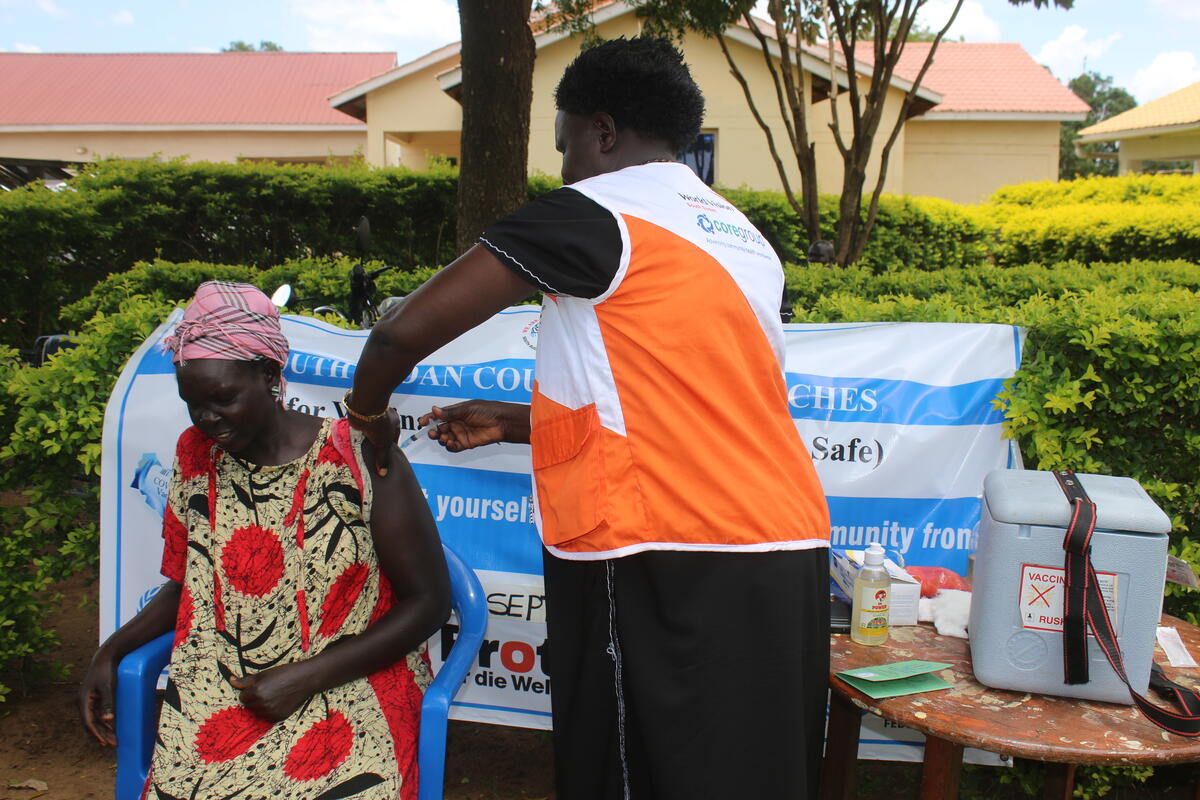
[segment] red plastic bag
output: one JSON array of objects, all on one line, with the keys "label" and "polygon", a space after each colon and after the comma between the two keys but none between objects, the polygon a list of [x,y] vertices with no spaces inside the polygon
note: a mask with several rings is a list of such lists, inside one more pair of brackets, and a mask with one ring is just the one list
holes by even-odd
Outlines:
[{"label": "red plastic bag", "polygon": [[921,583],[921,596],[927,598],[934,597],[940,589],[953,589],[971,592],[970,584],[961,576],[949,569],[942,567],[932,567],[910,566],[904,569]]}]

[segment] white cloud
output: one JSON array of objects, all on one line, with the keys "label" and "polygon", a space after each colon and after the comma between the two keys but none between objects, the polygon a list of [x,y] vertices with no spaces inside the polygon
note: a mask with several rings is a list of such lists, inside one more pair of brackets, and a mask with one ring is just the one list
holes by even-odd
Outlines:
[{"label": "white cloud", "polygon": [[1200,80],[1200,61],[1194,53],[1185,51],[1171,51],[1158,54],[1148,66],[1137,71],[1127,87],[1141,105]]},{"label": "white cloud", "polygon": [[1195,0],[1151,0],[1151,6],[1171,17],[1186,20],[1200,20],[1200,3]]},{"label": "white cloud", "polygon": [[31,44],[19,42],[15,42],[13,46],[14,51],[20,53],[40,53],[43,51],[39,46]]},{"label": "white cloud", "polygon": [[[1001,40],[1001,32],[999,24],[987,14],[981,3],[976,0],[965,0],[953,24],[947,33],[947,39],[956,40],[960,37],[967,41],[976,42],[996,42]],[[918,22],[934,31],[940,31],[950,16],[956,4],[955,0],[930,0],[921,10],[918,15]]]},{"label": "white cloud", "polygon": [[36,0],[35,4],[38,9],[49,15],[62,18],[67,16],[67,12],[63,9],[53,0]]},{"label": "white cloud", "polygon": [[132,25],[134,22],[134,15],[127,9],[122,9],[111,15],[110,19],[114,24],[123,25]]},{"label": "white cloud", "polygon": [[457,4],[451,0],[291,0],[291,10],[304,20],[308,36],[308,46],[318,51],[396,51],[402,63],[446,44],[459,40],[460,32]]},{"label": "white cloud", "polygon": [[1095,68],[1095,62],[1117,41],[1121,38],[1122,33],[1114,33],[1102,38],[1088,39],[1087,29],[1077,25],[1067,25],[1058,37],[1045,43],[1035,56],[1036,60],[1047,67],[1064,82],[1083,73],[1090,61]]}]

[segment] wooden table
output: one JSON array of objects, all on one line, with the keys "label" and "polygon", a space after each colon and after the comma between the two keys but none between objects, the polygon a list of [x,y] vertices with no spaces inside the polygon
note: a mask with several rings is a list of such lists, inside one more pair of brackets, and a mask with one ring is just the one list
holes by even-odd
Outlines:
[{"label": "wooden table", "polygon": [[[997,753],[1049,762],[1043,796],[1057,800],[1070,800],[1076,765],[1160,765],[1200,762],[1200,739],[1169,735],[1145,719],[1135,707],[986,688],[974,680],[968,642],[964,639],[939,636],[930,625],[892,628],[887,644],[873,647],[854,644],[846,634],[831,636],[830,711],[821,793],[822,800],[841,800],[853,797],[856,761],[862,710],[873,713],[926,734],[920,797],[924,800],[957,798],[964,745]],[[836,677],[836,671],[912,659],[949,663],[953,666],[936,674],[955,685],[952,689],[877,700],[868,697]],[[1165,655],[1156,647],[1156,660],[1170,679],[1190,688],[1200,688],[1200,668],[1179,669],[1168,667]],[[1160,624],[1177,628],[1193,657],[1200,661],[1200,629],[1166,615]]]}]

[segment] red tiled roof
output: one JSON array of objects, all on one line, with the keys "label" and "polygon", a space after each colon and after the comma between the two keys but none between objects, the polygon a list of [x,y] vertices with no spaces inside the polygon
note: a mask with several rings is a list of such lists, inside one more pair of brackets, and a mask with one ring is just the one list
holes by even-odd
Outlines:
[{"label": "red tiled roof", "polygon": [[[1074,113],[1087,113],[1089,106],[1055,78],[1047,69],[1037,63],[1018,43],[964,43],[942,42],[921,84],[943,95],[943,101],[929,112],[930,116],[946,112]],[[909,80],[915,79],[931,45],[926,42],[911,42],[906,45],[896,68],[896,74]]]},{"label": "red tiled roof", "polygon": [[395,66],[394,53],[335,53],[233,52],[209,54],[0,54],[0,126],[152,125],[157,126],[289,125],[334,125],[359,128],[362,123],[328,106],[327,96]]}]

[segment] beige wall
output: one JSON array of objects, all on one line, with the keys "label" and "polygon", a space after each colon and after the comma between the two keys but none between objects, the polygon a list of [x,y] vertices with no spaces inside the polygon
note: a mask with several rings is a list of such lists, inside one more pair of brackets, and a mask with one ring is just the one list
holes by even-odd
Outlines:
[{"label": "beige wall", "polygon": [[331,156],[346,157],[363,151],[367,143],[366,134],[361,130],[327,132],[277,131],[264,132],[220,131],[54,132],[24,133],[0,132],[0,157],[64,161],[88,161],[102,157],[145,158],[159,156],[163,158],[186,157],[192,160],[233,162],[241,158],[259,159],[320,160]]},{"label": "beige wall", "polygon": [[[411,166],[418,169],[424,169],[427,154],[459,159],[458,132],[461,128],[461,105],[439,88],[437,75],[457,65],[460,58],[455,54],[367,94],[367,136],[366,161],[377,166]],[[455,133],[453,139],[445,137],[414,136],[414,134],[449,133]]]},{"label": "beige wall", "polygon": [[456,163],[460,157],[461,143],[461,135],[458,130],[444,131],[401,133],[385,133],[387,144],[386,165],[391,166],[401,166],[415,170],[424,170],[428,168],[432,158],[450,158]]},{"label": "beige wall", "polygon": [[[537,50],[533,80],[533,95],[530,119],[529,170],[559,176],[561,168],[561,157],[555,148],[554,135],[554,123],[556,112],[554,101],[554,91],[566,67],[579,54],[579,40],[571,36]],[[636,15],[629,13],[598,26],[598,33],[605,38],[632,37],[641,31]]]},{"label": "beige wall", "polygon": [[[750,111],[742,89],[732,74],[717,42],[693,35],[685,39],[685,53],[692,72],[705,94],[707,110],[705,128],[717,131],[716,181],[724,185],[733,186],[747,185],[759,189],[782,189],[782,185],[764,133]],[[794,192],[799,192],[799,174],[775,96],[774,83],[758,49],[729,39],[731,54],[745,77],[760,113],[771,128],[776,146]],[[841,192],[843,163],[829,126],[832,118],[831,101],[825,100],[809,106],[807,129],[816,149],[819,190],[823,192]],[[903,181],[904,160],[898,156],[904,146],[905,134],[902,130],[892,151],[885,188],[896,192]],[[886,103],[879,142],[884,140],[896,118],[902,98],[900,91],[892,91]],[[840,123],[850,128],[848,95],[843,90],[838,99]],[[878,148],[868,166],[868,186],[872,188],[879,172]],[[868,81],[860,79],[860,87],[865,93]]]},{"label": "beige wall", "polygon": [[902,193],[940,197],[962,203],[980,203],[1001,186],[1029,181],[1057,180],[1059,152],[1059,123],[1055,121],[930,121],[912,120],[906,127],[906,140],[902,155],[905,163]]},{"label": "beige wall", "polygon": [[1119,148],[1120,162],[1120,173],[1137,172],[1142,169],[1142,162],[1147,160],[1164,161],[1188,160],[1194,162],[1193,170],[1200,171],[1200,145],[1200,131],[1190,131],[1180,134],[1144,137],[1121,140]]},{"label": "beige wall", "polygon": [[[729,186],[747,185],[759,189],[782,189],[782,185],[763,132],[749,111],[742,89],[733,76],[717,42],[692,33],[685,39],[683,49],[692,74],[706,96],[706,113],[703,130],[716,133],[715,182]],[[535,69],[529,161],[530,169],[557,176],[562,162],[554,147],[553,134],[554,109],[553,92],[564,69],[579,52],[578,39],[565,39],[539,50]],[[764,118],[768,121],[794,190],[798,190],[798,173],[775,97],[773,82],[758,50],[734,41],[728,42],[734,58],[744,74]],[[812,107],[809,127],[817,146],[819,184],[822,191],[839,192],[843,165],[829,129],[830,103],[826,100]],[[630,13],[599,26],[599,33],[606,38],[635,35],[639,32],[637,19]],[[895,192],[903,182],[903,131],[892,152],[887,187]],[[885,110],[885,120],[894,120],[902,96],[895,91]],[[878,157],[869,166],[869,176],[878,175]],[[846,109],[846,98],[841,98],[839,108]]]},{"label": "beige wall", "polygon": [[[1058,174],[1058,121],[924,121],[911,119],[899,133],[889,161],[885,192],[937,196],[965,203],[981,202],[999,186],[1030,180],[1054,180]],[[458,158],[461,106],[439,89],[436,75],[456,65],[458,56],[454,56],[368,94],[368,162],[379,165],[403,165],[421,169],[431,154]],[[682,44],[689,65],[706,98],[707,114],[702,128],[716,134],[715,177],[718,184],[780,190],[782,185],[762,131],[755,121],[716,41],[690,34]],[[554,89],[566,66],[579,52],[579,39],[566,38],[540,48],[535,64],[530,127],[529,170],[558,176],[562,161],[554,146]],[[773,134],[794,191],[800,191],[798,174],[775,97],[774,85],[757,47],[729,39],[729,45]],[[834,193],[841,190],[842,162],[830,130],[831,104],[827,99],[810,107],[808,129],[816,147],[820,191]],[[872,191],[879,168],[878,150],[889,134],[904,94],[891,90],[878,137],[876,151],[868,167],[867,192]],[[634,14],[625,14],[599,25],[599,34],[606,38],[637,35],[640,26]],[[849,128],[848,98],[844,90],[839,97],[840,121]],[[859,83],[865,93],[866,78]]]}]

